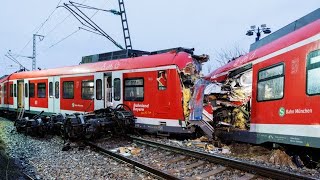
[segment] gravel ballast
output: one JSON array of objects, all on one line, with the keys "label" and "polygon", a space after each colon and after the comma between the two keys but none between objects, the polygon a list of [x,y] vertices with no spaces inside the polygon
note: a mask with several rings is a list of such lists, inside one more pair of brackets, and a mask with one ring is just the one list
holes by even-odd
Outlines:
[{"label": "gravel ballast", "polygon": [[155,179],[147,174],[135,170],[126,164],[117,161],[111,158],[93,151],[89,147],[85,147],[83,150],[79,150],[76,145],[68,151],[61,151],[64,143],[60,137],[44,138],[43,139],[27,136],[16,132],[12,122],[0,117],[0,125],[2,128],[0,132],[0,139],[2,139],[6,145],[6,154],[15,160],[16,164],[20,166],[22,171],[36,179]]}]

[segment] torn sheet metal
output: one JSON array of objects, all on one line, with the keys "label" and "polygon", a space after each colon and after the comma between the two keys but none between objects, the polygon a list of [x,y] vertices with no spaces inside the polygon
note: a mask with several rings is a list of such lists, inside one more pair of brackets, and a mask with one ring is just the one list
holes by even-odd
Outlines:
[{"label": "torn sheet metal", "polygon": [[211,83],[213,84],[208,84],[205,89],[204,92],[205,96],[206,95],[217,93],[220,93],[218,94],[222,93],[222,84],[220,83]]},{"label": "torn sheet metal", "polygon": [[202,120],[203,107],[204,91],[205,88],[209,82],[203,79],[198,79],[195,84],[194,89],[193,95],[189,105],[190,107],[190,115],[189,119],[192,120]]}]

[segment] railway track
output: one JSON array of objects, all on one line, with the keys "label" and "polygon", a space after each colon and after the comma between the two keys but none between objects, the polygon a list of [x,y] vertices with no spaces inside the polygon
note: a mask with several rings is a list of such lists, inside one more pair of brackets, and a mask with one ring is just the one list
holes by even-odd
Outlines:
[{"label": "railway track", "polygon": [[25,178],[27,180],[34,180],[34,178],[33,178],[27,174],[23,172],[23,178]]},{"label": "railway track", "polygon": [[136,156],[125,156],[111,149],[105,148],[101,144],[100,146],[91,142],[86,142],[89,146],[114,158],[130,164],[135,168],[141,169],[160,178],[167,179],[215,179],[217,178],[240,179],[244,180],[249,179],[269,178],[278,179],[317,179],[307,176],[305,176],[288,172],[284,172],[280,170],[256,165],[226,157],[204,153],[193,150],[159,143],[154,141],[143,139],[139,137],[132,136],[130,137],[136,145],[141,151],[140,155]]},{"label": "railway track", "polygon": [[179,153],[184,155],[193,157],[208,163],[214,163],[222,165],[221,171],[215,174],[221,173],[229,169],[236,169],[241,171],[246,172],[245,176],[241,177],[241,179],[249,179],[253,178],[254,179],[256,175],[275,179],[317,179],[312,177],[293,173],[289,172],[282,171],[278,169],[270,168],[249,163],[218,155],[210,154],[193,150],[190,149],[163,144],[153,141],[144,139],[139,137],[131,136],[131,137],[135,143],[142,144],[167,150],[173,152]]}]

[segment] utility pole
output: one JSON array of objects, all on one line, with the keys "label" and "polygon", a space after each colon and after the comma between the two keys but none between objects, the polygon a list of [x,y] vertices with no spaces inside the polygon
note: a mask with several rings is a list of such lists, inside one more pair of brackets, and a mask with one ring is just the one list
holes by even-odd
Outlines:
[{"label": "utility pole", "polygon": [[44,37],[43,35],[33,34],[33,49],[32,64],[32,70],[36,70],[36,37],[39,37],[39,40],[42,41]]}]

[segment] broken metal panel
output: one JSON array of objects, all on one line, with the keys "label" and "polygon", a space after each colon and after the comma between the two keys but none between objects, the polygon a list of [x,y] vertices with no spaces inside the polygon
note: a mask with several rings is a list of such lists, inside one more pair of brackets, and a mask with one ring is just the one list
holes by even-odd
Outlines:
[{"label": "broken metal panel", "polygon": [[252,92],[252,69],[249,68],[252,66],[248,66],[237,69],[229,74],[227,79],[222,83],[212,83],[207,86],[205,92],[206,99],[211,102],[213,110],[213,124],[217,127],[223,127],[234,128],[242,130],[248,130],[250,125],[250,108]]},{"label": "broken metal panel", "polygon": [[[200,73],[202,69],[202,63],[208,61],[209,57],[209,56],[204,54],[202,55],[196,55],[190,54],[193,60],[193,61],[188,64],[179,72],[181,81],[182,83],[183,105],[184,114],[185,120],[189,120],[190,118],[190,113],[191,113],[190,109],[192,109],[191,105],[190,104],[190,100],[193,93],[193,96],[196,92],[194,91],[197,83],[200,79]],[[203,97],[202,96],[202,100],[198,101],[200,108],[200,104],[202,106]],[[203,96],[203,91],[205,86],[204,85],[202,91],[199,95]],[[199,116],[199,120],[202,119]],[[199,111],[201,110],[197,108]],[[193,91],[190,90],[193,89]]]},{"label": "broken metal panel", "polygon": [[196,81],[194,88],[192,99],[190,102],[190,115],[189,119],[192,120],[202,120],[203,105],[204,93],[205,87],[207,86],[208,82],[208,81],[201,79],[200,79]]}]

